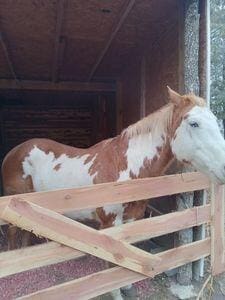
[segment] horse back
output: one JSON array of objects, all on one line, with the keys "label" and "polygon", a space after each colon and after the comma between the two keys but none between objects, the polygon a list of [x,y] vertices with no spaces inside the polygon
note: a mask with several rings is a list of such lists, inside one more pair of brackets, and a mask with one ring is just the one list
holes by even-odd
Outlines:
[{"label": "horse back", "polygon": [[3,190],[4,195],[9,195],[16,194],[27,193],[35,191],[34,188],[31,176],[24,177],[23,163],[25,159],[29,154],[34,147],[40,149],[46,153],[53,152],[56,157],[64,153],[70,156],[74,156],[83,151],[84,150],[64,145],[49,139],[31,139],[19,145],[8,152],[3,161],[1,170],[2,174]]}]

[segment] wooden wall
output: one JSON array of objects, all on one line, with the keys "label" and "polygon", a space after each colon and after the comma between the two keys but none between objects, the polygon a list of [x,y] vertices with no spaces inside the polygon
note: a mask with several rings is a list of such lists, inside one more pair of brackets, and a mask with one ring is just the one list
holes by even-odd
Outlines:
[{"label": "wooden wall", "polygon": [[126,67],[121,75],[120,80],[120,84],[119,99],[116,100],[120,102],[122,112],[121,117],[122,118],[121,123],[121,128],[125,128],[131,124],[139,120],[140,116],[140,94],[141,92],[140,87],[141,81],[140,83],[141,78],[140,57],[134,60]]},{"label": "wooden wall", "polygon": [[65,94],[63,98],[55,98],[53,102],[53,96],[48,97],[44,95],[38,99],[37,94],[28,93],[20,95],[21,99],[5,99],[1,98],[1,135],[0,139],[1,155],[2,157],[11,149],[15,146],[31,138],[49,138],[59,142],[78,147],[88,147],[105,138],[112,137],[115,133],[115,100],[113,94],[98,95],[98,94],[69,95]]},{"label": "wooden wall", "polygon": [[146,113],[149,114],[163,105],[168,101],[167,86],[168,84],[173,89],[178,91],[179,87],[178,68],[179,70],[178,33],[178,27],[176,27],[161,39],[154,48],[151,52],[151,55],[146,55]]},{"label": "wooden wall", "polygon": [[[117,103],[121,105],[122,114],[121,121],[121,127],[124,128],[140,119],[142,114],[141,107],[144,103],[145,109],[145,114],[149,114],[163,105],[168,101],[167,89],[166,86],[168,85],[172,88],[178,91],[179,87],[179,37],[178,14],[178,2],[174,2],[174,7],[173,18],[166,31],[164,32],[160,32],[156,40],[152,41],[152,40],[147,43],[135,53],[128,64],[124,69],[120,77],[120,84],[121,90],[117,99]],[[145,59],[144,68],[142,64]]]}]

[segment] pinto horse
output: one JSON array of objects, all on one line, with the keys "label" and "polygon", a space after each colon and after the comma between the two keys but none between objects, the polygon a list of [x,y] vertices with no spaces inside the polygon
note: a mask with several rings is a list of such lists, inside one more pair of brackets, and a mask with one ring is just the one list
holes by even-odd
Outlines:
[{"label": "pinto horse", "polygon": [[[105,140],[87,149],[80,149],[64,145],[48,139],[33,139],[21,144],[10,151],[4,159],[2,167],[3,188],[5,195],[42,191],[47,191],[56,189],[78,187],[106,182],[121,181],[130,179],[163,175],[175,157],[178,161],[192,165],[196,169],[205,173],[215,181],[221,184],[225,182],[225,142],[220,132],[215,116],[206,106],[206,102],[193,94],[181,95],[168,88],[170,100],[168,104],[134,124],[125,129],[121,134],[113,138]],[[148,201],[140,201],[125,204],[115,204],[68,214],[70,218],[82,220],[94,219],[100,223],[100,229],[143,218]]]}]

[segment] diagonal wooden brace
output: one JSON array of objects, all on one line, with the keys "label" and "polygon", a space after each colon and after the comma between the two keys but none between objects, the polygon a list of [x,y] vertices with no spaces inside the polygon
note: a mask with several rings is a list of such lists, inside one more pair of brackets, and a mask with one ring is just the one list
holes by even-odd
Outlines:
[{"label": "diagonal wooden brace", "polygon": [[65,245],[95,256],[131,270],[145,275],[150,277],[154,268],[161,260],[157,255],[153,255],[135,247],[125,242],[120,241],[94,229],[93,229],[52,211],[34,204],[14,198],[6,206],[2,213],[1,217],[5,220],[21,228]]}]

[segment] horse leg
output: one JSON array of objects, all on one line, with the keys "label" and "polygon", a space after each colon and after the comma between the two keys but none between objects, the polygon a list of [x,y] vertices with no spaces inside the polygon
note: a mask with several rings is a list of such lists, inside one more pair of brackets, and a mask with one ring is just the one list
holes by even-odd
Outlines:
[{"label": "horse leg", "polygon": [[138,298],[137,291],[134,285],[130,284],[130,285],[125,286],[120,289],[122,295],[127,299],[136,299]]},{"label": "horse leg", "polygon": [[21,241],[21,245],[22,249],[24,247],[30,246],[31,244],[31,233],[28,231],[23,230],[22,233]]},{"label": "horse leg", "polygon": [[9,225],[7,232],[8,240],[8,250],[12,250],[16,249],[18,245],[17,244],[16,242],[17,240],[18,227],[17,227],[13,225]]},{"label": "horse leg", "polygon": [[[125,299],[137,299],[137,292],[135,286],[134,287],[131,283],[130,285],[125,286],[121,288],[114,290],[110,292],[111,297],[116,300],[124,300],[123,296],[126,297]],[[106,261],[105,264],[107,269],[111,267],[112,265],[111,263]],[[122,222],[121,223],[122,225]]]}]

